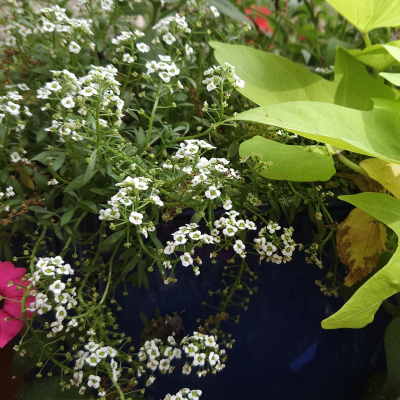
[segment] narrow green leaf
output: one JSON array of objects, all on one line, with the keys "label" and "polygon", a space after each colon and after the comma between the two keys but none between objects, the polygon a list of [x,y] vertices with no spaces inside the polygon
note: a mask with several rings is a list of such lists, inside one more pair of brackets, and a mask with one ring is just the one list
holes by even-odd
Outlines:
[{"label": "narrow green leaf", "polygon": [[92,153],[90,159],[90,161],[87,168],[85,173],[85,177],[86,179],[90,179],[93,176],[95,168],[97,157],[97,149],[95,149]]},{"label": "narrow green leaf", "polygon": [[243,157],[257,155],[262,157],[262,161],[274,163],[270,167],[262,170],[261,175],[269,179],[280,180],[286,180],[303,182],[316,181],[328,181],[335,173],[334,162],[331,156],[327,155],[326,149],[321,146],[292,146],[286,145],[258,136],[253,138],[242,143],[240,147],[240,156]]},{"label": "narrow green leaf", "polygon": [[229,1],[227,0],[209,0],[208,3],[215,6],[220,13],[225,15],[240,22],[243,22],[254,27],[253,23],[242,13]]},{"label": "narrow green leaf", "polygon": [[70,210],[69,210],[63,214],[60,221],[60,225],[63,226],[69,222],[72,218],[74,214],[75,210],[75,208]]},{"label": "narrow green leaf", "polygon": [[[389,262],[383,268],[377,272],[357,290],[355,294],[348,300],[340,310],[322,322],[322,327],[326,329],[349,328],[361,328],[373,321],[375,313],[381,305],[382,301],[400,291],[400,251],[396,250]],[[339,199],[347,202],[361,209],[372,216],[372,218],[382,222],[388,226],[398,235],[400,235],[400,201],[389,195],[378,193],[361,193],[361,194],[346,196],[340,196]]]},{"label": "narrow green leaf", "polygon": [[94,174],[94,172],[93,171],[91,175],[82,175],[73,180],[72,182],[68,184],[68,186],[64,189],[65,191],[66,192],[78,189],[85,185],[86,184],[90,181]]},{"label": "narrow green leaf", "polygon": [[126,235],[126,230],[123,229],[119,231],[114,233],[110,236],[106,238],[102,244],[101,248],[106,248],[112,245],[117,242],[123,237]]}]

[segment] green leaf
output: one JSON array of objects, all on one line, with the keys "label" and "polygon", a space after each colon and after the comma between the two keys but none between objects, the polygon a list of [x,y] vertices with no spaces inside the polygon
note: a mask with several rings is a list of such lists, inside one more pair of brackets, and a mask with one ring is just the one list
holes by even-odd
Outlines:
[{"label": "green leaf", "polygon": [[317,181],[328,181],[335,173],[334,162],[331,155],[327,155],[326,149],[321,146],[298,146],[286,145],[258,136],[253,138],[242,143],[240,147],[240,156],[243,157],[255,155],[261,156],[264,162],[273,162],[272,166],[262,170],[261,175],[269,179],[280,180],[286,180],[302,182]]},{"label": "green leaf", "polygon": [[383,27],[396,27],[400,25],[400,14],[398,11],[398,5],[397,1],[389,0],[327,0],[328,3],[340,14],[359,30],[364,33],[366,33],[376,28]]},{"label": "green leaf", "polygon": [[396,41],[386,45],[380,44],[373,45],[368,47],[363,50],[348,50],[348,53],[354,57],[361,62],[379,71],[383,71],[387,69],[392,66],[399,66],[400,54],[400,41]]},{"label": "green leaf", "polygon": [[326,143],[342,149],[376,157],[391,162],[400,163],[400,143],[397,139],[399,135],[399,129],[398,120],[400,116],[400,103],[375,99],[375,108],[370,111],[361,111],[329,104],[310,102],[296,102],[272,105],[249,110],[231,119],[250,121],[267,124],[283,128],[315,141]]},{"label": "green leaf", "polygon": [[244,46],[223,44],[216,42],[209,42],[215,50],[215,57],[222,66],[226,62],[234,66],[236,74],[245,81],[245,86],[238,91],[260,106],[281,103],[300,101],[304,101],[330,103],[361,110],[370,110],[373,105],[371,98],[381,98],[391,100],[397,100],[400,96],[400,92],[377,81],[369,74],[364,66],[343,49],[338,48],[335,65],[335,79],[331,83],[320,76],[312,73],[306,68],[283,57]]},{"label": "green leaf", "polygon": [[74,214],[75,210],[75,208],[70,210],[69,210],[63,214],[62,218],[61,216],[60,225],[62,226],[68,223],[72,218]]},{"label": "green leaf", "polygon": [[387,383],[389,391],[391,398],[396,399],[400,396],[400,343],[399,339],[400,335],[400,318],[396,318],[388,324],[385,333],[385,339],[384,337],[387,366]]},{"label": "green leaf", "polygon": [[106,248],[112,245],[117,242],[123,237],[126,235],[126,230],[123,229],[117,232],[116,232],[110,236],[105,239],[101,246],[102,249]]},{"label": "green leaf", "polygon": [[35,67],[37,68],[33,68],[31,71],[39,74],[44,75],[48,77],[52,77],[53,75],[53,74],[50,70],[50,68],[46,67]]},{"label": "green leaf", "polygon": [[90,179],[93,176],[95,168],[97,157],[97,149],[95,149],[92,153],[90,159],[90,161],[87,168],[85,173],[85,177],[86,179]]},{"label": "green leaf", "polygon": [[79,188],[80,188],[86,184],[90,181],[94,174],[94,172],[93,171],[91,175],[82,175],[73,180],[72,182],[68,184],[68,186],[63,190],[66,192],[78,189]]},{"label": "green leaf", "polygon": [[115,194],[115,191],[114,191],[107,189],[95,188],[91,188],[90,191],[96,194],[100,195],[107,196]]},{"label": "green leaf", "polygon": [[147,290],[149,288],[149,284],[145,269],[145,260],[143,260],[141,256],[139,256],[138,263],[138,269],[137,276],[139,288],[143,284]]},{"label": "green leaf", "polygon": [[[356,293],[348,300],[340,310],[322,322],[322,327],[326,329],[349,328],[361,328],[373,321],[375,313],[381,305],[382,301],[400,291],[400,252],[398,249],[393,255],[389,262],[358,289]],[[346,196],[340,196],[339,199],[354,205],[369,214],[375,219],[387,225],[398,235],[400,235],[400,201],[389,195],[378,193],[361,193],[361,194]]]},{"label": "green leaf", "polygon": [[254,24],[242,13],[229,1],[227,0],[209,0],[208,3],[215,6],[220,13],[225,15],[240,22],[244,22],[245,24],[250,25],[254,27]]},{"label": "green leaf", "polygon": [[[18,392],[17,396],[17,400],[76,400],[82,398],[86,398],[79,394],[79,387],[71,386],[71,388],[63,391],[60,385],[61,380],[61,376],[53,376],[53,377],[35,380],[27,384]],[[67,381],[69,384],[69,379]]]},{"label": "green leaf", "polygon": [[335,64],[336,55],[337,49],[337,47],[339,47],[347,49],[351,49],[355,47],[355,46],[350,43],[342,41],[334,37],[333,37],[328,40],[326,48],[325,59],[325,67],[329,68],[331,66]]},{"label": "green leaf", "polygon": [[381,72],[379,75],[381,76],[391,83],[396,86],[400,86],[400,73],[389,73]]}]

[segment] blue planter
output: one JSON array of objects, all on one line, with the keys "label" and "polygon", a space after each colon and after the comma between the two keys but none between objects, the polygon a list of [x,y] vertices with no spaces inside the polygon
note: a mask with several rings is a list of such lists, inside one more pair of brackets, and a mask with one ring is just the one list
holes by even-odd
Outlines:
[{"label": "blue planter", "polygon": [[[305,262],[306,253],[296,251],[292,263],[278,265],[264,262],[260,267],[257,258],[249,259],[259,279],[255,282],[260,290],[252,295],[247,313],[234,308],[231,315],[242,314],[240,324],[226,323],[223,327],[237,341],[229,352],[226,368],[215,376],[210,374],[200,380],[193,371],[191,376],[182,376],[180,364],[171,375],[163,376],[158,374],[155,382],[147,391],[147,400],[160,400],[168,393],[174,394],[183,387],[203,390],[202,400],[282,399],[287,400],[355,400],[362,391],[369,376],[377,370],[386,368],[383,340],[384,330],[390,319],[384,310],[379,310],[373,323],[360,330],[323,330],[320,326],[320,321],[339,309],[345,302],[340,298],[326,297],[313,282],[324,277],[327,271]],[[186,310],[182,317],[186,332],[190,333],[198,327],[197,318],[206,318],[213,312],[201,303],[210,299],[206,294],[209,289],[215,290],[221,287],[222,260],[216,265],[211,264],[208,254],[204,254],[200,277],[195,277],[191,268],[178,267],[178,284],[165,286],[156,271],[150,280],[150,290],[140,289],[129,290],[130,295],[116,298],[123,308],[119,315],[119,327],[134,339],[139,338],[143,326],[138,314],[143,311],[148,317],[153,317],[155,308],[159,307],[161,315]],[[298,214],[294,223],[296,242],[310,243],[313,227],[306,212]],[[170,240],[170,235],[183,223],[189,222],[190,216],[181,215],[179,219],[160,226],[158,234],[163,241]],[[330,206],[330,211],[335,220],[342,221],[352,208],[342,203]],[[329,259],[325,259],[325,264],[329,265]]]}]

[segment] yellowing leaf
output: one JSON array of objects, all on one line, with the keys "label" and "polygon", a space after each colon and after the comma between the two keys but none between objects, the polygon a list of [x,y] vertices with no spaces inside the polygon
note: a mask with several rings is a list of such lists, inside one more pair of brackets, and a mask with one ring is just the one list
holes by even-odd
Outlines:
[{"label": "yellowing leaf", "polygon": [[28,188],[33,189],[35,188],[35,186],[30,176],[26,171],[21,168],[20,171],[19,170],[21,180]]},{"label": "yellowing leaf", "polygon": [[363,192],[376,192],[381,193],[383,192],[383,188],[381,184],[370,178],[366,176],[362,175],[358,173],[337,173],[337,176],[343,178],[352,180],[355,185]]},{"label": "yellowing leaf", "polygon": [[388,162],[375,158],[370,158],[362,161],[360,165],[368,174],[371,178],[378,182],[386,189],[390,192],[398,199],[400,199],[400,165],[398,164]]},{"label": "yellowing leaf", "polygon": [[355,208],[339,226],[337,236],[337,246],[338,254],[341,260],[350,270],[349,274],[346,276],[344,284],[347,286],[351,286],[366,276],[375,268],[378,258],[385,250],[385,244],[387,239],[387,235],[385,226],[377,222],[370,222],[375,219],[359,208]]}]

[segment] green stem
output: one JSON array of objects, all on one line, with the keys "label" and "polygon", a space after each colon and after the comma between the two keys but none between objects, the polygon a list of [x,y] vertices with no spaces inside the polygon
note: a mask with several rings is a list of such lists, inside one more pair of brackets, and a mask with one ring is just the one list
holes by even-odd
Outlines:
[{"label": "green stem", "polygon": [[107,371],[110,378],[113,384],[117,390],[120,396],[120,400],[125,400],[124,394],[121,389],[121,388],[117,382],[113,379],[113,375],[110,367],[107,362],[106,367]]},{"label": "green stem", "polygon": [[47,227],[44,227],[42,233],[39,238],[38,238],[33,250],[32,253],[30,264],[30,271],[33,275],[34,270],[34,266],[36,255],[39,249],[41,243],[45,236],[47,229]]},{"label": "green stem", "polygon": [[[372,46],[368,33],[363,33],[363,36],[366,47],[370,47]],[[373,71],[375,79],[379,80],[380,77],[378,71],[374,68],[373,67]]]},{"label": "green stem", "polygon": [[[220,312],[221,314],[225,312],[226,309],[234,294],[239,283],[244,270],[245,264],[246,266],[245,259],[242,259],[241,266],[238,274],[234,283],[226,300],[221,308]],[[218,330],[220,322],[219,324],[219,321],[216,325],[216,329]]]},{"label": "green stem", "polygon": [[152,128],[154,119],[155,112],[156,112],[160,95],[161,88],[159,88],[153,107],[152,112],[150,118],[149,127],[145,145],[144,148],[145,152],[147,150],[150,144]]},{"label": "green stem", "polygon": [[129,65],[127,74],[123,85],[121,89],[121,98],[122,98],[125,92],[127,86],[129,82],[133,67],[133,63]]},{"label": "green stem", "polygon": [[348,167],[356,172],[357,172],[367,177],[369,177],[369,176],[365,170],[358,165],[354,163],[345,157],[342,153],[338,153],[337,155],[339,160]]}]

